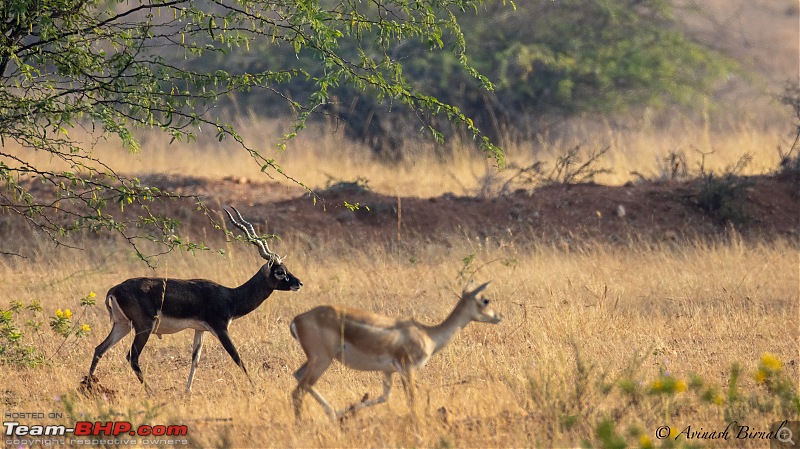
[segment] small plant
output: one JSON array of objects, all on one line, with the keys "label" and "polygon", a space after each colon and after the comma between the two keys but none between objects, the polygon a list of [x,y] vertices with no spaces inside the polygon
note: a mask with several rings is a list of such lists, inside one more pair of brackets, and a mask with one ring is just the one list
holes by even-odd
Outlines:
[{"label": "small plant", "polygon": [[[30,343],[30,336],[39,336],[41,341],[45,340],[41,334],[43,322],[39,320],[43,309],[38,301],[34,301],[26,305],[18,301],[13,301],[8,309],[4,310],[0,309],[0,364],[32,367],[45,363],[48,358],[44,354],[45,349]],[[52,355],[58,352],[70,336],[81,338],[89,334],[91,329],[88,324],[80,323],[81,319],[86,312],[87,307],[95,304],[95,293],[91,292],[80,300],[80,305],[85,309],[78,319],[73,320],[73,313],[69,308],[56,310],[50,318],[49,327],[56,334],[61,336],[65,339]],[[20,327],[19,322],[25,319],[24,315],[29,315],[26,321]]]},{"label": "small plant", "polygon": [[795,152],[800,142],[800,87],[795,83],[788,83],[783,93],[779,96],[778,100],[783,104],[791,108],[794,115],[794,139],[788,151],[784,152],[780,145],[777,149],[779,156],[779,160],[778,175],[783,176],[789,179],[794,187],[794,192],[800,191],[800,152]]},{"label": "small plant", "polygon": [[51,318],[50,325],[51,329],[58,334],[66,338],[73,334],[77,337],[80,338],[88,334],[91,329],[88,324],[77,325],[72,323],[72,313],[70,309],[66,309],[63,311],[59,308]]},{"label": "small plant", "polygon": [[[66,339],[71,335],[81,338],[88,334],[92,328],[87,324],[77,324],[85,313],[85,309],[78,320],[73,324],[72,317],[73,315],[71,309],[57,309],[50,321],[50,326],[53,331]],[[88,295],[81,299],[81,307],[86,307],[96,304],[94,299],[96,295],[94,292],[90,292]]]},{"label": "small plant", "polygon": [[800,87],[795,83],[788,82],[783,93],[777,97],[779,102],[791,108],[794,115],[795,122],[794,124],[795,137],[790,149],[786,155],[781,155],[790,160],[793,152],[800,142]]},{"label": "small plant", "polygon": [[[17,322],[23,310],[38,312],[42,310],[38,302],[32,302],[26,306],[18,301],[13,301],[8,309],[4,310],[0,310],[0,364],[5,365],[12,365],[33,367],[39,365],[45,361],[44,357],[38,348],[25,342],[24,338],[24,334]],[[38,323],[34,320],[28,320],[23,326],[31,328],[35,331],[39,328]]]},{"label": "small plant", "polygon": [[791,179],[795,186],[800,187],[800,152],[792,157],[791,152],[784,154],[780,148],[778,148],[780,159],[780,164],[778,170],[778,174]]},{"label": "small plant", "polygon": [[731,173],[720,176],[710,173],[699,179],[697,186],[697,192],[693,197],[693,204],[706,213],[716,222],[723,225],[730,223],[737,224],[745,224],[750,218],[745,209],[746,200],[745,191],[753,182]]},{"label": "small plant", "polygon": [[649,381],[641,373],[644,359],[636,356],[624,371],[614,379],[583,358],[573,342],[575,353],[575,367],[566,373],[528,377],[528,392],[532,414],[542,415],[542,420],[549,427],[554,438],[549,445],[560,445],[557,435],[564,432],[575,433],[584,436],[581,447],[616,448],[690,447],[697,442],[690,439],[682,419],[687,412],[708,409],[706,416],[723,416],[727,423],[745,423],[754,416],[760,416],[766,421],[794,420],[800,418],[800,396],[792,378],[783,371],[783,363],[772,354],[762,354],[757,370],[753,374],[757,385],[745,391],[739,383],[742,373],[741,365],[735,364],[731,367],[725,394],[720,387],[693,374],[685,380],[665,370]]},{"label": "small plant", "polygon": [[778,409],[787,416],[800,416],[800,394],[798,394],[797,388],[790,376],[783,372],[783,363],[776,357],[772,354],[766,353],[761,356],[759,367],[754,375],[756,382],[766,390],[773,399],[772,403],[767,405]]},{"label": "small plant", "polygon": [[609,152],[610,146],[599,150],[584,151],[581,146],[577,145],[558,157],[550,169],[547,163],[540,161],[535,161],[529,165],[523,166],[513,163],[508,163],[504,171],[512,173],[504,179],[496,170],[487,171],[478,181],[479,186],[477,196],[482,197],[489,197],[495,195],[507,195],[517,190],[529,190],[540,186],[557,185],[571,185],[594,182],[598,175],[612,173],[611,169],[599,165],[602,159]]},{"label": "small plant", "polygon": [[602,158],[610,149],[610,147],[606,147],[598,151],[594,150],[584,154],[580,145],[569,150],[563,155],[558,157],[553,169],[546,178],[547,184],[558,184],[569,185],[590,182],[594,182],[596,175],[612,173],[609,168],[596,166]]},{"label": "small plant", "polygon": [[[681,150],[675,150],[670,152],[667,156],[662,159],[658,160],[658,168],[659,174],[658,179],[662,180],[679,181],[690,178],[689,167],[688,168],[686,153]],[[637,173],[636,174],[645,180],[644,176]]]},{"label": "small plant", "polygon": [[466,279],[468,274],[471,276],[476,271],[474,268],[474,262],[477,254],[471,253],[466,256],[461,260],[462,266],[459,271],[457,277],[461,281]]},{"label": "small plant", "polygon": [[699,177],[696,183],[696,192],[688,196],[689,201],[708,215],[716,222],[721,225],[733,224],[742,225],[747,223],[751,219],[745,209],[746,201],[746,190],[752,185],[752,181],[738,174],[752,161],[752,156],[748,154],[743,155],[736,164],[725,169],[723,175],[718,175],[713,172],[706,171],[705,164],[706,153],[703,153],[699,168]]},{"label": "small plant", "polygon": [[331,175],[326,174],[327,178],[328,178],[325,184],[325,190],[329,192],[354,193],[362,193],[370,190],[369,185],[369,178],[359,176],[354,181],[347,181],[335,177]]}]

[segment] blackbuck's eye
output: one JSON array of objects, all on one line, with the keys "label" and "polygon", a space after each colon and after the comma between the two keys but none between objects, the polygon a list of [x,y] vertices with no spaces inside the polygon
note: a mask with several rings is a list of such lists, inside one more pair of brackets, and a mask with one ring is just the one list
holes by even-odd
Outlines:
[{"label": "blackbuck's eye", "polygon": [[485,298],[482,299],[482,303],[484,306],[488,306],[490,302],[490,300]]}]

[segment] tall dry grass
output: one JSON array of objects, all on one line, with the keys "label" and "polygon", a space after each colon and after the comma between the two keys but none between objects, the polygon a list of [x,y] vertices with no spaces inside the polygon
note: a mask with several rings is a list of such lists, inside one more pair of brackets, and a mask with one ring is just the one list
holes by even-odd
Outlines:
[{"label": "tall dry grass", "polygon": [[[575,120],[562,124],[534,141],[505,138],[503,142],[508,168],[498,170],[497,163],[479,153],[471,143],[454,138],[441,148],[420,139],[409,139],[404,150],[406,158],[398,164],[382,164],[368,147],[346,138],[340,127],[334,123],[312,127],[288,143],[288,149],[282,152],[276,149],[281,137],[291,126],[286,122],[249,116],[237,119],[237,128],[245,142],[279,165],[286,173],[312,188],[322,188],[339,181],[359,181],[378,192],[390,195],[429,197],[449,192],[468,195],[484,192],[489,181],[503,182],[514,176],[519,168],[542,162],[544,171],[550,171],[558,158],[579,145],[585,154],[607,149],[607,153],[591,166],[609,170],[594,179],[600,183],[618,185],[643,179],[669,179],[673,170],[671,156],[678,156],[684,162],[679,171],[697,174],[700,170],[720,172],[728,170],[746,156],[752,158],[740,174],[761,174],[774,171],[780,161],[779,146],[786,150],[791,143],[789,120],[767,125],[745,120],[734,126],[714,127],[710,118],[694,122],[684,116],[662,124],[646,117],[632,121],[629,126],[584,120]],[[90,152],[117,172],[135,176],[154,173],[210,178],[230,177],[261,181],[273,178],[290,186],[297,186],[271,169],[262,174],[260,167],[232,138],[218,142],[213,132],[204,130],[195,142],[169,142],[169,138],[156,131],[140,132],[141,151],[131,155],[113,139],[96,145]],[[58,160],[45,153],[15,147],[9,141],[4,149],[40,168],[65,168]],[[74,128],[72,137],[91,140]]]},{"label": "tall dry grass", "polygon": [[[572,253],[545,246],[493,245],[454,237],[446,247],[411,243],[401,247],[331,242],[306,252],[292,250],[287,267],[306,284],[299,292],[275,292],[257,311],[231,324],[231,335],[256,384],[255,392],[215,339],[208,338],[190,398],[183,395],[191,351],[191,331],[149,341],[141,362],[153,394],[145,393],[124,358],[131,336],[105,354],[97,373],[103,386],[116,390],[113,399],[85,398],[76,391],[88,368],[94,348],[111,328],[101,297],[108,288],[126,278],[139,275],[211,278],[229,286],[245,282],[261,264],[249,245],[229,244],[225,256],[213,252],[168,255],[154,273],[143,267],[127,249],[103,243],[79,253],[41,246],[41,255],[30,260],[0,259],[0,296],[7,301],[41,302],[43,312],[21,311],[18,319],[45,322],[39,332],[22,325],[27,339],[47,357],[48,363],[31,368],[4,366],[2,407],[5,412],[70,412],[60,421],[70,426],[76,420],[130,420],[137,424],[187,424],[193,444],[204,447],[339,447],[412,446],[435,447],[574,447],[584,440],[597,442],[594,429],[605,417],[616,416],[622,428],[635,425],[653,440],[657,426],[719,428],[732,419],[727,399],[719,405],[698,401],[690,390],[664,398],[645,394],[628,413],[618,409],[624,398],[604,395],[600,382],[630,376],[646,385],[666,372],[687,382],[693,372],[725,392],[732,363],[742,363],[741,395],[770,396],[753,378],[761,354],[772,353],[783,361],[786,374],[797,380],[798,342],[798,250],[795,242],[700,244],[653,247],[591,246]],[[289,394],[295,385],[292,373],[305,360],[298,344],[291,339],[287,326],[295,315],[323,303],[338,303],[431,323],[442,320],[455,303],[466,273],[475,271],[477,280],[494,280],[487,292],[505,318],[499,325],[471,324],[421,371],[417,379],[419,423],[414,421],[398,382],[389,403],[364,410],[340,425],[330,423],[316,402],[307,398],[303,422],[296,427]],[[381,390],[378,374],[355,372],[334,364],[317,386],[337,409]],[[47,328],[47,320],[58,309],[72,308],[76,322],[89,324],[93,331],[83,339],[55,337]],[[739,422],[761,429],[786,417],[781,411],[748,409]],[[95,290],[99,302],[80,317],[78,300]],[[300,242],[285,241],[282,247],[301,247]],[[466,267],[463,259],[471,254],[475,259]],[[576,422],[564,421],[575,413]]]}]

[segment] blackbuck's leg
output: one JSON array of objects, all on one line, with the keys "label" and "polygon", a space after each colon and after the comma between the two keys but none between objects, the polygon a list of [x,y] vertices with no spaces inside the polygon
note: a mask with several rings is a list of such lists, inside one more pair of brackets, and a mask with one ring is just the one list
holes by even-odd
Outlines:
[{"label": "blackbuck's leg", "polygon": [[106,339],[97,346],[95,350],[89,373],[90,382],[99,361],[103,356],[105,352],[117,343],[131,331],[131,323],[127,321],[124,322],[118,321],[113,324],[112,329]]},{"label": "blackbuck's leg", "polygon": [[313,362],[310,360],[295,372],[295,377],[298,378],[298,384],[292,394],[294,408],[296,418],[299,422],[303,396],[307,392],[311,394],[320,404],[331,419],[336,421],[337,415],[333,409],[324,398],[313,387],[318,380],[331,364],[332,359],[323,360],[315,359]]},{"label": "blackbuck's leg", "polygon": [[128,359],[132,368],[140,382],[143,384],[145,383],[144,378],[139,365],[139,357],[143,350],[151,334],[152,324],[143,328],[139,328],[135,329],[136,333],[130,351],[128,355]]},{"label": "blackbuck's leg", "polygon": [[336,415],[340,417],[348,413],[355,413],[364,408],[386,402],[389,399],[391,391],[393,372],[384,372],[383,385],[383,394],[379,397],[375,399],[356,403],[338,412]]},{"label": "blackbuck's leg", "polygon": [[293,375],[298,382],[305,376],[305,373],[307,369],[308,363],[306,362],[297,370],[293,373]]},{"label": "blackbuck's leg", "polygon": [[228,353],[236,364],[243,370],[249,381],[251,385],[251,388],[255,388],[255,384],[250,377],[235,347],[228,334],[227,329],[222,329],[218,331],[217,330],[216,335],[223,347]]},{"label": "blackbuck's leg", "polygon": [[201,330],[195,330],[193,346],[192,362],[186,388],[186,392],[190,394],[194,375],[202,350],[203,341],[205,332]]}]

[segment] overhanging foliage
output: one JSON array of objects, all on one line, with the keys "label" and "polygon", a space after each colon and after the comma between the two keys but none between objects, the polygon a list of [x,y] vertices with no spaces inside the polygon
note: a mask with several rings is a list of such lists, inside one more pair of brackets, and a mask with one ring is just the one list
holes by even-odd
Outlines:
[{"label": "overhanging foliage", "polygon": [[[175,196],[119,175],[104,163],[100,143],[116,138],[132,153],[140,150],[132,131],[136,126],[158,129],[180,141],[192,141],[199,126],[212,128],[220,140],[232,138],[248,151],[264,172],[284,174],[274,161],[263,155],[263,148],[242,139],[228,120],[213,108],[233,91],[280,98],[295,112],[295,127],[283,137],[289,139],[304,126],[309,114],[328,100],[331,88],[347,85],[406,105],[425,114],[440,115],[466,128],[487,154],[502,163],[502,154],[459,109],[408,83],[399,60],[392,56],[394,48],[410,41],[419,42],[432,51],[443,51],[445,40],[456,44],[446,47],[467,75],[488,90],[492,85],[469,64],[465,55],[465,41],[455,14],[479,7],[481,0],[395,0],[326,2],[313,0],[8,0],[0,5],[0,178],[4,184],[0,193],[0,207],[21,217],[59,243],[67,233],[83,229],[117,231],[135,245],[140,239],[164,243],[169,247],[196,247],[177,237],[177,221],[150,211],[149,205],[154,198]],[[290,63],[243,69],[209,68],[208,59],[255,48],[288,50],[293,56],[307,55],[315,61],[315,71]],[[44,151],[66,164],[66,170],[47,170],[29,161],[30,151]],[[284,95],[281,86],[299,80],[309,91],[302,102]],[[31,178],[54,186],[55,198],[39,195],[25,182]],[[125,220],[117,213],[124,207],[137,207],[137,217]],[[74,137],[76,128],[83,128],[90,141]],[[340,49],[354,46],[364,51],[346,54]],[[26,150],[20,152],[6,149],[11,142]],[[442,138],[434,127],[428,127],[435,138]]]}]

